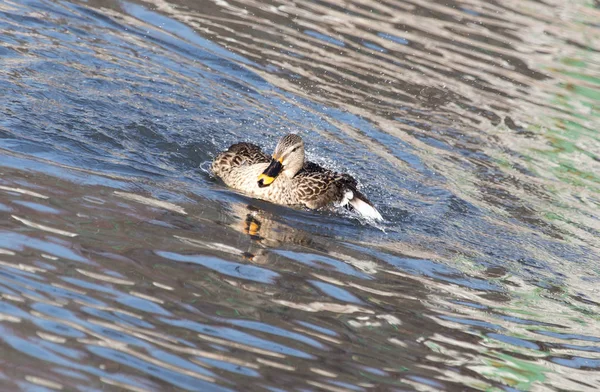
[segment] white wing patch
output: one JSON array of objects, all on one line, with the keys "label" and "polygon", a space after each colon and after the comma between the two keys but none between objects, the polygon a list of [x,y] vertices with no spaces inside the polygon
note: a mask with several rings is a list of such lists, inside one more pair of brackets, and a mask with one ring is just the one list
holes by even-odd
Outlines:
[{"label": "white wing patch", "polygon": [[372,206],[366,202],[358,198],[354,198],[349,201],[353,208],[361,214],[365,218],[377,221],[383,221],[383,218],[379,212]]},{"label": "white wing patch", "polygon": [[336,204],[336,207],[343,207],[347,205],[354,197],[354,193],[350,190],[347,190],[342,197]]}]

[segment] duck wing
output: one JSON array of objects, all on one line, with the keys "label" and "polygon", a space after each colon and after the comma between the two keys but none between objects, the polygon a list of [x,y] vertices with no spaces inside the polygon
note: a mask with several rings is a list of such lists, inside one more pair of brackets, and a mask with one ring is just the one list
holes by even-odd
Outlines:
[{"label": "duck wing", "polygon": [[307,161],[305,161],[302,170],[297,174],[301,174],[302,172],[315,173],[325,173],[329,172],[330,173],[335,173],[330,170],[323,167],[313,162]]},{"label": "duck wing", "polygon": [[294,179],[296,183],[296,191],[300,200],[310,208],[320,208],[332,203],[344,205],[345,193],[350,190],[356,192],[357,181],[351,176],[347,174],[338,173],[324,168],[312,162],[305,162],[303,169],[297,173]]},{"label": "duck wing", "polygon": [[213,161],[212,166],[212,170],[215,175],[221,177],[225,174],[229,173],[234,168],[244,165],[251,165],[259,163],[270,163],[271,157],[265,153],[255,144],[243,142],[244,143],[237,143],[230,146],[227,151],[221,152]]},{"label": "duck wing", "polygon": [[383,221],[383,218],[371,202],[362,193],[357,190],[357,181],[350,175],[331,171],[311,162],[306,162],[303,168],[294,178],[297,182],[297,191],[299,198],[306,205],[311,208],[320,208],[330,204],[345,207],[356,211],[364,217],[378,221]]},{"label": "duck wing", "polygon": [[271,161],[271,157],[267,154],[262,151],[260,147],[251,143],[243,142],[231,145],[227,151],[232,155],[234,159],[233,166],[237,166],[245,164],[267,163]]}]

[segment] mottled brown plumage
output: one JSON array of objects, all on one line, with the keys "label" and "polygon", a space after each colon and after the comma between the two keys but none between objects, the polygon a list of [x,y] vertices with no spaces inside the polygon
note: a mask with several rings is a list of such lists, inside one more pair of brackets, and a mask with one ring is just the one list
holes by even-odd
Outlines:
[{"label": "mottled brown plumage", "polygon": [[250,143],[238,143],[233,145],[226,151],[219,154],[212,163],[212,172],[230,187],[244,192],[254,197],[285,205],[302,205],[312,209],[317,209],[333,205],[340,206],[350,206],[366,217],[381,220],[381,216],[369,201],[357,189],[357,182],[353,177],[326,169],[312,162],[304,161],[304,143],[298,135],[291,134],[282,138],[276,148],[272,158],[255,145]]},{"label": "mottled brown plumage", "polygon": [[220,177],[229,174],[232,169],[245,165],[252,165],[262,163],[268,163],[271,161],[271,157],[263,152],[256,144],[242,142],[234,144],[226,151],[219,154],[212,164],[212,170],[214,174]]}]

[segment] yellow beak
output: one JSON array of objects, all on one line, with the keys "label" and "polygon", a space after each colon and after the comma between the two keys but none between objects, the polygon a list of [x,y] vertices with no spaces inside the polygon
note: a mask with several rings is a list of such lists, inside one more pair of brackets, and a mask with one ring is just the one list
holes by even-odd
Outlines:
[{"label": "yellow beak", "polygon": [[259,175],[258,180],[258,186],[262,188],[270,185],[276,178],[280,173],[283,168],[282,162],[281,164],[282,159],[276,160],[278,159],[273,158],[269,165],[262,174]]},{"label": "yellow beak", "polygon": [[275,177],[271,177],[263,173],[259,175],[258,179],[259,185],[260,187],[264,187],[270,185],[275,179]]}]

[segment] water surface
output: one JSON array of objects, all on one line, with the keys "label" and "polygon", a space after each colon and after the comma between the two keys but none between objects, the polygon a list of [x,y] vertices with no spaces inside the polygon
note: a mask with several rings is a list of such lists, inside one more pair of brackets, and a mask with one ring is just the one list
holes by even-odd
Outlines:
[{"label": "water surface", "polygon": [[[202,1],[4,1],[0,1],[0,296],[1,384],[3,390],[61,390],[328,391],[597,390],[600,386],[600,214],[600,46],[600,10],[595,2],[483,1]],[[279,137],[292,131],[304,136],[311,161],[353,174],[387,221],[377,228],[346,212],[297,210],[254,200],[224,187],[205,170],[213,156],[240,139],[273,149]]]}]

